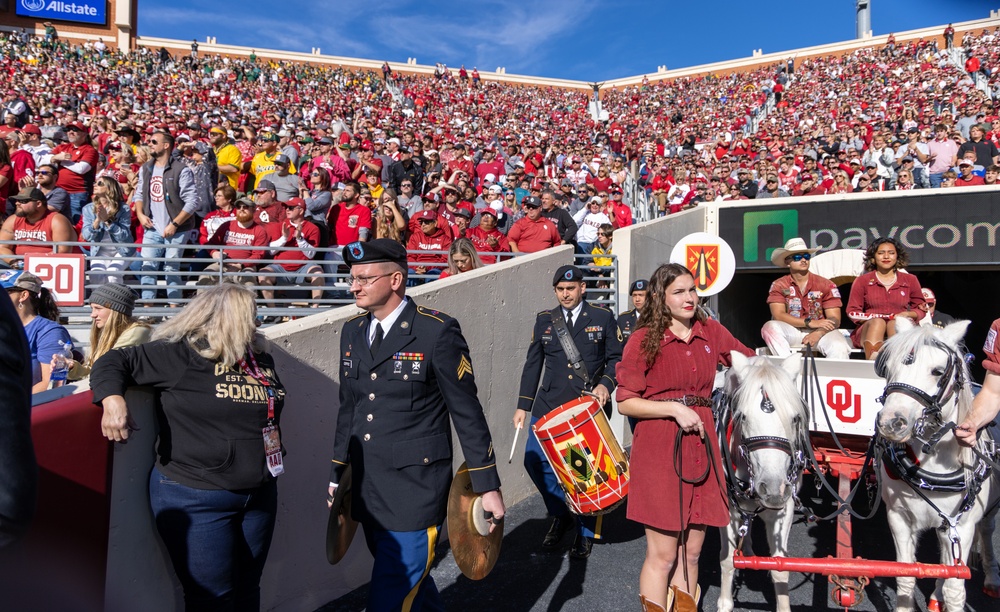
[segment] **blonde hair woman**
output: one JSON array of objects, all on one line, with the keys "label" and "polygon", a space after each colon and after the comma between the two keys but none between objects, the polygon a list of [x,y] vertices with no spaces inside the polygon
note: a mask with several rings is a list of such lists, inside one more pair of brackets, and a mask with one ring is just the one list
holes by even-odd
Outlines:
[{"label": "blonde hair woman", "polygon": [[388,238],[405,245],[407,222],[398,204],[398,196],[394,190],[386,188],[381,195],[376,210],[376,238]]},{"label": "blonde hair woman", "polygon": [[71,361],[68,379],[76,380],[89,376],[93,365],[101,356],[113,349],[143,344],[149,341],[152,331],[150,326],[139,322],[132,316],[137,296],[133,290],[123,284],[107,284],[94,289],[89,300],[92,323],[90,338],[90,351],[83,363]]},{"label": "blonde hair woman", "polygon": [[449,250],[448,261],[448,267],[441,272],[439,278],[443,278],[483,267],[484,265],[476,251],[474,243],[469,238],[459,238],[453,242]]},{"label": "blonde hair woman", "polygon": [[155,464],[149,479],[150,504],[155,523],[184,591],[186,610],[260,609],[260,579],[271,540],[277,508],[276,477],[284,472],[279,427],[285,392],[262,338],[257,335],[254,293],[239,285],[225,283],[200,292],[177,316],[159,326],[148,344],[109,351],[96,362],[90,378],[94,401],[103,404],[102,432],[107,437],[116,441],[126,440],[134,426],[124,397],[127,387],[138,384],[152,387],[158,396],[157,419],[160,425]]}]

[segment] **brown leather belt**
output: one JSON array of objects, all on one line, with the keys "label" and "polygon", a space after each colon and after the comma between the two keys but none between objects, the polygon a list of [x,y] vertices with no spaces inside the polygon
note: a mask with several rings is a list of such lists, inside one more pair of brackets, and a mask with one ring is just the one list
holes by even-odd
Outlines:
[{"label": "brown leather belt", "polygon": [[706,407],[712,407],[713,405],[711,400],[700,396],[692,395],[684,395],[683,397],[677,398],[668,398],[660,401],[670,401],[677,402],[689,407],[695,406]]}]

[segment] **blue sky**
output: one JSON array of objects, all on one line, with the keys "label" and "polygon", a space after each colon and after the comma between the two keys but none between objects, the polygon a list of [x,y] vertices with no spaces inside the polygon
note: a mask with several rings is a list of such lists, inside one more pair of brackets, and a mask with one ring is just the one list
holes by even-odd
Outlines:
[{"label": "blue sky", "polygon": [[[325,54],[402,62],[414,56],[420,64],[446,63],[449,67],[476,66],[485,73],[504,65],[508,73],[596,81],[654,72],[659,64],[677,68],[749,56],[753,49],[775,52],[855,38],[855,0],[822,0],[801,3],[767,0],[740,2],[730,0],[670,3],[660,2],[581,0],[544,0],[537,2],[502,0],[457,1],[369,0],[361,2],[283,0],[243,0],[233,3],[209,3],[199,0],[141,0],[138,13],[138,35],[201,40],[214,35],[219,43],[308,52],[316,46]],[[996,0],[872,0],[872,29],[876,35],[989,17]]]}]

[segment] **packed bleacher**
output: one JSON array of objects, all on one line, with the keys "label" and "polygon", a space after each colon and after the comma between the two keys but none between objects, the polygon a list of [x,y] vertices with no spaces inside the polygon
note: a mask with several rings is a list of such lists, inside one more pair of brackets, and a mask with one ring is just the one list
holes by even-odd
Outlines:
[{"label": "packed bleacher", "polygon": [[178,300],[188,279],[205,285],[227,276],[257,287],[265,301],[286,287],[300,287],[319,300],[341,269],[338,249],[369,237],[392,237],[410,249],[415,280],[460,273],[470,251],[473,267],[565,243],[595,257],[611,253],[613,231],[635,221],[638,199],[622,189],[630,180],[660,216],[714,201],[997,184],[1000,122],[991,99],[1000,49],[993,31],[961,33],[951,46],[936,40],[890,42],[837,55],[797,58],[729,73],[659,80],[601,92],[607,121],[594,120],[589,90],[526,86],[481,79],[475,70],[439,68],[431,75],[307,65],[256,57],[238,58],[140,48],[126,53],[98,43],[80,43],[19,32],[0,34],[0,68],[6,73],[0,147],[0,266],[19,266],[25,252],[53,250],[30,242],[87,242],[91,284],[139,280],[145,304]]}]

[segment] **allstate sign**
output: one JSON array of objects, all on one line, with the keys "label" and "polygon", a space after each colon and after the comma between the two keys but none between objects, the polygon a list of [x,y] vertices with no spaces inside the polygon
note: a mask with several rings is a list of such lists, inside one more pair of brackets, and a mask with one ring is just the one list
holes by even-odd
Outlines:
[{"label": "allstate sign", "polygon": [[106,12],[107,0],[74,0],[70,1],[56,0],[17,0],[17,15],[44,20],[55,20],[102,25],[106,23]]}]

